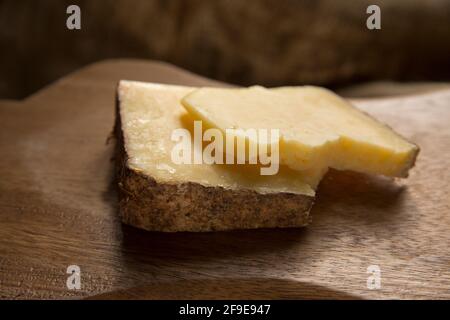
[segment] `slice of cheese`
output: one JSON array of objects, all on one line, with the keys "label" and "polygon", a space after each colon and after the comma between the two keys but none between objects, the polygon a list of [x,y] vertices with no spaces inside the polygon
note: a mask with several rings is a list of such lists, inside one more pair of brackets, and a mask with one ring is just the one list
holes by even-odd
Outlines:
[{"label": "slice of cheese", "polygon": [[159,183],[196,183],[206,186],[220,187],[233,190],[247,189],[266,194],[281,192],[314,196],[314,189],[320,180],[323,173],[319,172],[315,175],[297,172],[285,166],[281,166],[279,171],[276,175],[268,176],[261,175],[258,166],[242,165],[175,164],[171,157],[172,148],[178,143],[171,140],[172,132],[179,128],[191,129],[193,120],[182,106],[180,102],[183,97],[193,91],[195,88],[180,86],[124,81],[120,81],[118,92],[120,103],[120,116],[128,167],[135,171],[151,177]]},{"label": "slice of cheese", "polygon": [[[407,141],[388,127],[355,108],[346,101],[328,90],[317,87],[284,87],[271,89],[256,86],[248,88],[199,88],[183,98],[182,103],[193,116],[206,122],[208,126],[216,127],[224,131],[228,128],[252,129],[280,129],[280,163],[296,170],[313,172],[322,170],[319,168],[331,168],[400,177],[406,177],[415,160],[419,150],[417,146]],[[247,137],[249,143],[259,144]]]}]

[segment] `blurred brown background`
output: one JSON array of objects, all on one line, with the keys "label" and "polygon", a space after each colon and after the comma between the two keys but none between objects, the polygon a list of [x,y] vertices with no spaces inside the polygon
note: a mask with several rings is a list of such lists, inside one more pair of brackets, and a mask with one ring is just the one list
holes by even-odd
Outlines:
[{"label": "blurred brown background", "polygon": [[[258,83],[269,86],[292,84],[314,84],[337,87],[360,82],[380,79],[407,80],[450,80],[450,0],[413,1],[409,0],[387,0],[381,1],[359,0],[346,1],[326,0],[250,0],[118,0],[72,1],[50,0],[0,0],[0,98],[22,98],[60,77],[89,63],[108,58],[127,57],[164,60],[205,76],[242,85]],[[66,7],[74,3],[81,7],[82,30],[74,31],[66,29]],[[371,4],[378,4],[381,8],[382,29],[371,31],[366,28],[366,7]]]}]

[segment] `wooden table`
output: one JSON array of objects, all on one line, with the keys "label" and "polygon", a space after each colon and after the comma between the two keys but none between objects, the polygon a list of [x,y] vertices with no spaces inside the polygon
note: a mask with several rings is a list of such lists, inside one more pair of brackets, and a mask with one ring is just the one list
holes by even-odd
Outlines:
[{"label": "wooden table", "polygon": [[[112,152],[114,141],[106,143],[113,125],[115,87],[119,79],[125,79],[189,85],[218,85],[211,81],[163,63],[128,60],[112,60],[91,65],[62,79],[22,101],[1,101],[0,110],[0,298],[72,298],[91,297],[100,294],[102,298],[423,298],[450,298],[450,89],[415,96],[353,101],[356,105],[374,115],[420,145],[422,149],[416,166],[408,179],[399,181],[346,172],[330,172],[320,186],[317,201],[312,211],[313,222],[308,228],[243,231],[195,234],[186,233],[168,234],[147,232],[122,225],[118,218],[113,172]],[[66,285],[68,265],[78,265],[81,269],[81,290],[68,290]],[[367,289],[367,267],[378,265],[381,271],[381,289]]]}]

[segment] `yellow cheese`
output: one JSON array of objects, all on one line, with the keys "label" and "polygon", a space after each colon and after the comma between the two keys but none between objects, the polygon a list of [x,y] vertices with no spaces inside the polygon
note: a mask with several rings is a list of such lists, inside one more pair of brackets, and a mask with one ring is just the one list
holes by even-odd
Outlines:
[{"label": "yellow cheese", "polygon": [[182,106],[180,102],[183,97],[196,89],[189,87],[125,81],[121,81],[118,90],[118,97],[120,101],[120,113],[125,149],[128,156],[127,165],[130,169],[140,172],[155,179],[159,183],[179,183],[188,182],[197,183],[206,186],[222,187],[228,189],[250,189],[260,193],[277,193],[284,192],[314,196],[314,189],[320,180],[323,173],[319,171],[315,174],[297,172],[283,165],[275,176],[261,176],[257,166],[243,165],[175,164],[171,157],[171,153],[176,143],[171,139],[173,131],[180,128],[191,129],[193,120]]},{"label": "yellow cheese", "polygon": [[[412,166],[419,150],[417,146],[407,141],[388,127],[355,108],[347,102],[330,91],[317,87],[284,87],[271,89],[256,86],[248,88],[231,89],[225,88],[200,88],[183,97],[182,104],[194,117],[202,119],[209,126],[225,130],[229,128],[252,129],[280,129],[280,163],[299,171],[317,172],[331,168],[392,176],[405,177]],[[259,143],[246,136],[250,145]]]}]

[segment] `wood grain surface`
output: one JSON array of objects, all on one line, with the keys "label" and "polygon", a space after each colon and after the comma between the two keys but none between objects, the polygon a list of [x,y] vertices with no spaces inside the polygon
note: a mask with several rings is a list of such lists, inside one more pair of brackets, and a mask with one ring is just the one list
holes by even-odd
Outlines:
[{"label": "wood grain surface", "polygon": [[[200,298],[450,298],[450,89],[420,95],[382,99],[354,100],[356,105],[390,125],[422,147],[416,166],[407,180],[394,180],[347,172],[330,172],[319,187],[317,202],[312,210],[313,222],[309,227],[301,229],[283,229],[206,233],[186,233],[168,234],[143,231],[122,225],[118,218],[112,159],[114,142],[106,142],[113,126],[115,88],[119,79],[125,79],[189,85],[221,85],[163,63],[126,60],[111,60],[89,66],[62,79],[22,101],[1,101],[0,110],[0,298],[13,298],[175,298],[191,299]],[[78,265],[81,269],[81,290],[67,290],[68,265]],[[381,270],[381,290],[369,290],[366,285],[369,265],[378,265]]]}]

